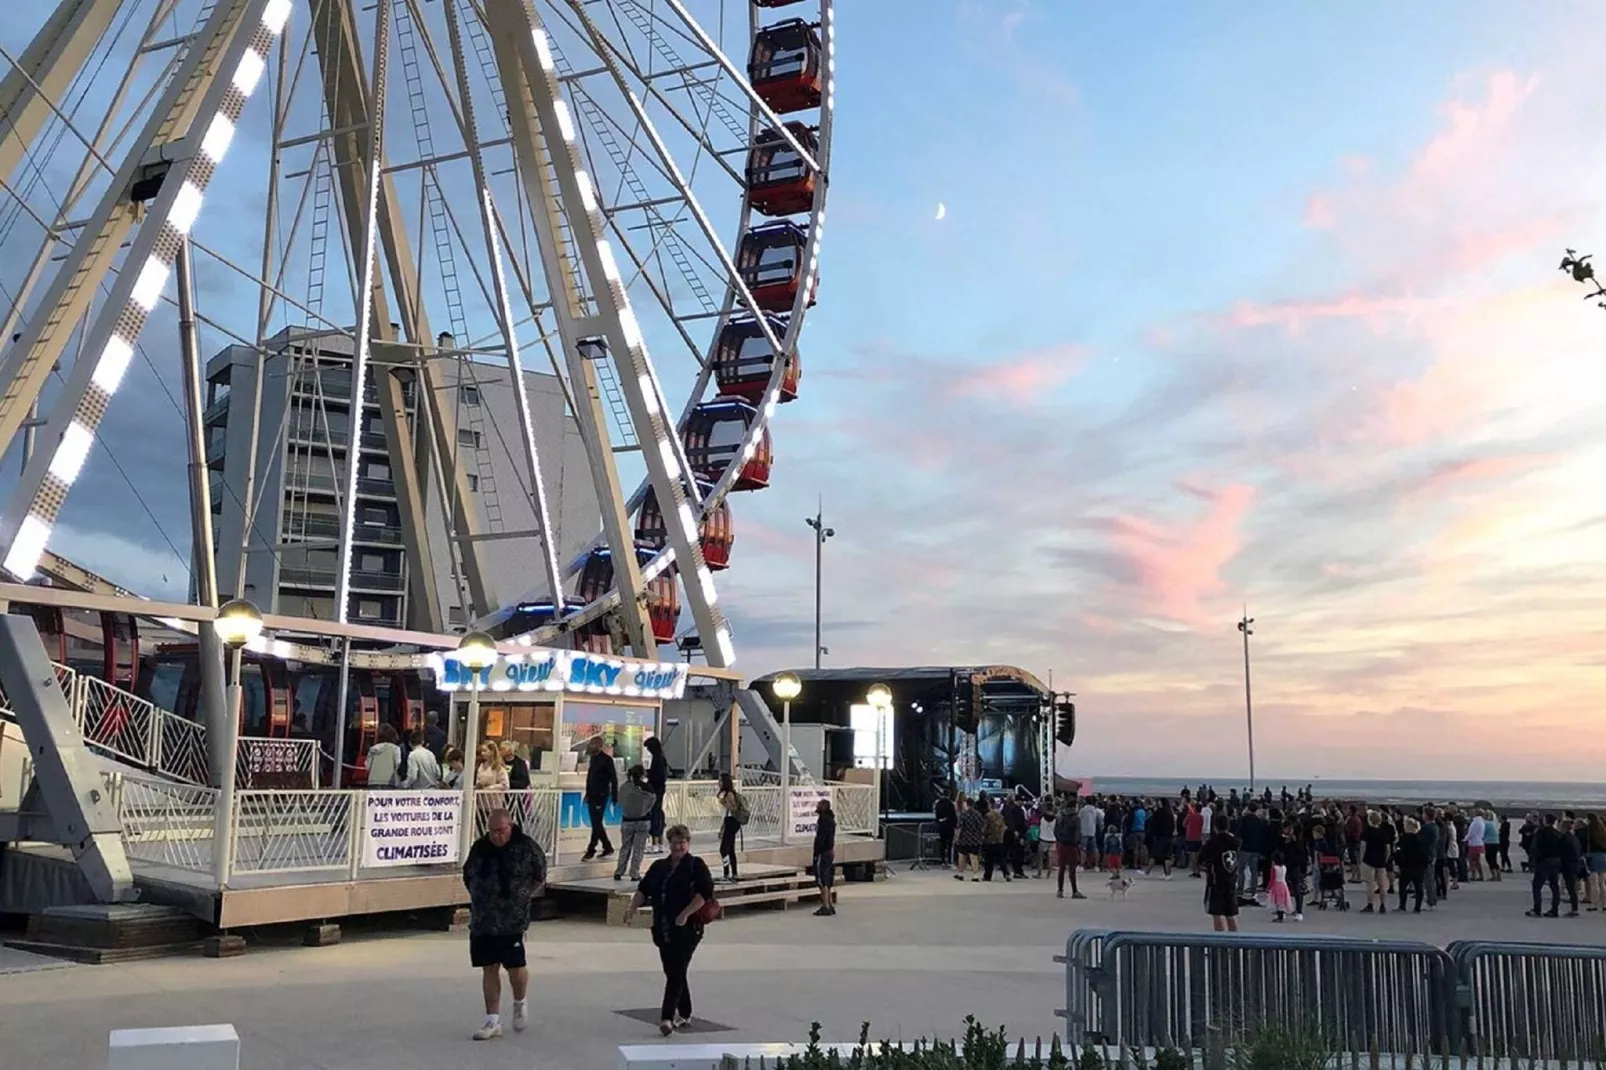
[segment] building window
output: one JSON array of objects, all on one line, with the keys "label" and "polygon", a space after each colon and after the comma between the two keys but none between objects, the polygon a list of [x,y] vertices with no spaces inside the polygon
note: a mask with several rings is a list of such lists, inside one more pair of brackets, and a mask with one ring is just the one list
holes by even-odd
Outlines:
[{"label": "building window", "polygon": [[362,511],[362,522],[369,525],[382,526],[389,526],[390,520],[388,511],[382,507],[365,507]]},{"label": "building window", "polygon": [[458,429],[458,441],[459,445],[478,449],[481,445],[481,433],[476,430],[463,428]]},{"label": "building window", "polygon": [[448,620],[450,625],[455,626],[460,626],[466,624],[466,618],[462,607],[458,606],[450,606],[448,610]]},{"label": "building window", "polygon": [[478,474],[472,473],[466,473],[468,489],[472,492],[477,492],[479,489],[479,478]]},{"label": "building window", "polygon": [[383,603],[376,599],[359,599],[357,609],[357,614],[359,618],[367,620],[377,620],[383,618]]},{"label": "building window", "polygon": [[478,406],[481,402],[479,385],[465,384],[459,386],[459,400],[462,405]]},{"label": "building window", "polygon": [[386,555],[377,553],[363,553],[361,559],[359,567],[360,571],[372,573],[380,573],[388,571]]}]

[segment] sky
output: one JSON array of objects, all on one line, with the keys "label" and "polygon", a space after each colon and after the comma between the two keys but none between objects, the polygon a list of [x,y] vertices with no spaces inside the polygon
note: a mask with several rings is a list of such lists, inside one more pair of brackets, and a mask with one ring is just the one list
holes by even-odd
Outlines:
[{"label": "sky", "polygon": [[[755,675],[811,662],[814,544],[802,518],[825,506],[824,637],[827,666],[1014,663],[1078,694],[1077,759],[1086,775],[1242,776],[1246,768],[1241,613],[1251,614],[1256,766],[1274,776],[1597,780],[1606,755],[1599,711],[1606,671],[1606,510],[1599,489],[1606,466],[1606,315],[1556,269],[1565,246],[1606,251],[1599,18],[1590,5],[1193,3],[1154,11],[1058,0],[880,0],[839,4],[837,114],[820,300],[803,335],[803,396],[778,412],[772,486],[736,499],[733,567],[719,578],[743,670]],[[182,517],[181,481],[168,497],[90,494],[71,503],[56,549],[152,593],[184,587],[183,565],[143,509]],[[169,401],[108,415],[121,463],[136,471],[171,458],[183,434]],[[201,276],[202,302],[228,283]],[[85,477],[117,481],[101,461]]]}]

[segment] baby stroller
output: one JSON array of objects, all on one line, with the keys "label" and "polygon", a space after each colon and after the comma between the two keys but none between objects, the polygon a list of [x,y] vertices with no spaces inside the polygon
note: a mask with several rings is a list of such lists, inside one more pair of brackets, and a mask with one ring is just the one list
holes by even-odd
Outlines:
[{"label": "baby stroller", "polygon": [[1319,909],[1326,910],[1331,902],[1341,911],[1347,911],[1349,906],[1345,891],[1345,869],[1342,858],[1336,855],[1317,854],[1317,888],[1318,894],[1317,905]]}]

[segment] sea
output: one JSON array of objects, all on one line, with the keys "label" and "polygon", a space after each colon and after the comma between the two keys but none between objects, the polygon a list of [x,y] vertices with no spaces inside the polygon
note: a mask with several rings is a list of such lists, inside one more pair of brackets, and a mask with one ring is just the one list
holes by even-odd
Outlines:
[{"label": "sea", "polygon": [[[1308,784],[1316,798],[1394,804],[1434,802],[1467,804],[1481,801],[1497,807],[1532,809],[1606,809],[1606,782],[1560,782],[1427,780],[1419,781],[1323,778],[1283,779],[1274,777],[1256,780],[1258,792],[1268,787],[1278,796],[1284,787],[1292,794]],[[1096,776],[1089,778],[1098,794],[1176,796],[1185,784],[1195,791],[1201,783],[1209,783],[1219,795],[1225,795],[1235,786],[1242,794],[1248,784],[1245,780],[1197,778],[1191,780],[1144,777]]]}]

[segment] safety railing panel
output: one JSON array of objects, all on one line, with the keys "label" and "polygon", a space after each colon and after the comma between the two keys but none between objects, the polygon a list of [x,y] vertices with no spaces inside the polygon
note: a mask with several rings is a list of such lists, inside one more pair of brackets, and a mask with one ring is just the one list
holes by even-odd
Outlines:
[{"label": "safety railing panel", "polygon": [[1102,929],[1079,929],[1068,936],[1064,957],[1057,956],[1055,961],[1065,965],[1066,1006],[1061,1014],[1066,1020],[1066,1039],[1077,1044],[1105,1036],[1102,1014],[1102,1003],[1092,983],[1092,971],[1101,964],[1103,941],[1111,931]]},{"label": "safety railing panel", "polygon": [[[1414,941],[1325,937],[1278,937],[1255,934],[1188,934],[1117,932],[1103,936],[1098,966],[1081,968],[1101,1006],[1096,1010],[1071,1003],[1067,1012],[1088,1018],[1085,1035],[1073,1041],[1103,1043],[1118,1052],[1147,1047],[1197,1050],[1215,1046],[1232,1047],[1268,1023],[1295,1025],[1317,1032],[1341,1050],[1439,1054],[1453,1050],[1457,1029],[1450,1009],[1454,967],[1448,955],[1437,947]],[[1068,952],[1066,967],[1071,972],[1075,959]]]},{"label": "safety railing panel", "polygon": [[719,782],[710,780],[672,780],[668,782],[664,803],[666,826],[686,825],[694,836],[717,836],[723,822],[724,810],[718,798]]},{"label": "safety railing panel", "polygon": [[320,749],[318,740],[246,737],[238,740],[236,760],[236,787],[242,789],[315,789],[319,787]]},{"label": "safety railing panel", "polygon": [[362,793],[348,790],[318,791],[242,791],[236,792],[230,856],[232,874],[273,873],[355,868],[355,831],[361,820]]},{"label": "safety railing panel", "polygon": [[205,726],[168,711],[156,708],[155,713],[157,726],[158,752],[156,771],[175,778],[200,785],[210,785],[211,779]]},{"label": "safety railing panel", "polygon": [[1487,941],[1456,941],[1445,948],[1456,969],[1457,999],[1464,1052],[1481,1058],[1559,1061],[1563,1065],[1606,1065],[1606,947]]},{"label": "safety railing panel", "polygon": [[122,821],[124,847],[129,858],[136,861],[194,872],[211,874],[214,869],[214,824],[219,792],[213,788],[154,781],[133,777],[115,776],[113,795]]},{"label": "safety railing panel", "polygon": [[76,673],[77,700],[81,725],[86,742],[132,763],[155,769],[160,763],[154,733],[156,727],[155,708],[151,703],[93,677]]},{"label": "safety railing panel", "polygon": [[877,817],[875,799],[875,789],[873,785],[846,784],[838,783],[830,786],[832,806],[835,814],[839,833],[875,834],[877,830]]},{"label": "safety railing panel", "polygon": [[562,791],[556,789],[527,789],[504,791],[476,791],[474,803],[475,839],[487,832],[490,815],[498,809],[506,808],[517,825],[543,848],[550,866],[559,864],[561,859],[560,820]]}]

